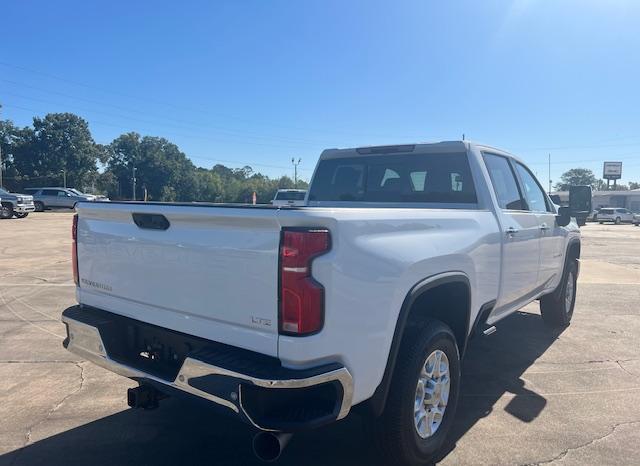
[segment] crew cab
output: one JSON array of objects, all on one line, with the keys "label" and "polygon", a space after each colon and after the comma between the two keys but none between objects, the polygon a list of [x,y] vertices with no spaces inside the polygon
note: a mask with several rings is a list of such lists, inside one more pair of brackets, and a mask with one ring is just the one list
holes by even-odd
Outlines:
[{"label": "crew cab", "polygon": [[326,425],[356,410],[372,419],[373,434],[392,464],[422,464],[430,461],[442,446],[454,418],[460,390],[461,362],[471,336],[492,333],[500,320],[539,298],[542,317],[551,327],[569,326],[574,309],[580,252],[580,233],[568,207],[555,207],[535,177],[520,159],[506,152],[466,141],[324,150],[316,167],[304,207],[122,202],[78,204],[73,227],[73,262],[78,304],[63,311],[67,349],[107,369],[140,382],[127,394],[130,406],[153,408],[164,395],[186,395],[204,400],[259,430],[253,447],[262,459],[275,460],[293,432]]}]

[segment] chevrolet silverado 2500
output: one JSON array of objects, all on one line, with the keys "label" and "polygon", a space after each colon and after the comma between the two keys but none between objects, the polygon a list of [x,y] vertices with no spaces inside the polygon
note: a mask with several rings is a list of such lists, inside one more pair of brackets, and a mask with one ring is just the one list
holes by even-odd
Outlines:
[{"label": "chevrolet silverado 2500", "polygon": [[68,335],[64,344],[69,350],[105,368],[140,382],[128,395],[130,406],[153,408],[164,394],[185,394],[206,400],[260,430],[253,443],[261,458],[275,459],[292,432],[313,428],[344,418],[355,408],[372,419],[372,433],[394,464],[421,464],[430,460],[442,445],[453,421],[460,388],[460,362],[471,335],[493,332],[495,323],[538,298],[543,320],[551,326],[568,326],[574,309],[580,250],[580,232],[567,207],[556,208],[530,170],[513,154],[463,141],[323,151],[316,167],[304,207],[142,203],[130,202],[78,203],[73,229],[73,266],[79,304],[62,312]]}]

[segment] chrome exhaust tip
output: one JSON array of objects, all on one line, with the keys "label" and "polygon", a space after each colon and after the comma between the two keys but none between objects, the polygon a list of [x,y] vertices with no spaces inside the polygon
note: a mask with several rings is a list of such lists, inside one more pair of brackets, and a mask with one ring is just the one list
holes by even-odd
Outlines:
[{"label": "chrome exhaust tip", "polygon": [[273,462],[279,459],[284,449],[287,445],[293,434],[289,433],[282,433],[260,432],[253,437],[252,445],[255,456],[262,461],[267,462]]}]

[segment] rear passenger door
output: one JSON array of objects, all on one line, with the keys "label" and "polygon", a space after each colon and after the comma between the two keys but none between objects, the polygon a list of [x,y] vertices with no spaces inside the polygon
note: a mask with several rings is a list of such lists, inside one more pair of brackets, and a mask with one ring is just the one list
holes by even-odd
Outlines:
[{"label": "rear passenger door", "polygon": [[41,193],[41,199],[43,203],[44,203],[46,207],[58,207],[58,190],[54,189],[43,189]]},{"label": "rear passenger door", "polygon": [[561,227],[556,226],[556,216],[555,211],[540,184],[528,168],[518,162],[514,162],[516,172],[519,178],[521,189],[527,203],[528,209],[537,217],[540,231],[540,263],[537,283],[540,288],[547,288],[549,284],[557,283],[558,275],[563,272],[564,238]]},{"label": "rear passenger door", "polygon": [[502,263],[500,291],[492,317],[499,318],[517,309],[529,300],[537,288],[540,250],[540,230],[539,221],[535,213],[529,211],[513,167],[509,159],[505,156],[489,153],[483,153],[484,159],[491,180],[498,205],[498,211],[502,232]]}]

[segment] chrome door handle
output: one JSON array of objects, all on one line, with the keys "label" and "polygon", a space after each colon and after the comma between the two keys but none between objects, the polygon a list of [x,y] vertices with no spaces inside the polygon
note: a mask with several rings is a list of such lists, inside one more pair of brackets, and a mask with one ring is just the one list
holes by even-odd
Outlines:
[{"label": "chrome door handle", "polygon": [[542,223],[539,228],[541,229],[539,230],[545,231],[550,229],[548,225],[546,223]]},{"label": "chrome door handle", "polygon": [[508,227],[505,232],[508,236],[512,236],[519,232],[518,231],[518,230],[513,227]]}]

